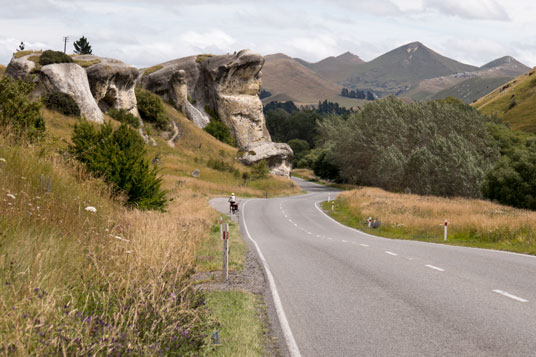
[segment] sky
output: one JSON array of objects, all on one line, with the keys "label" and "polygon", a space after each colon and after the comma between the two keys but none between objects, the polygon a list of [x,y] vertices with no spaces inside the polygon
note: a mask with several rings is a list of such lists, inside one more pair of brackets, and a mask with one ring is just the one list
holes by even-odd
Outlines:
[{"label": "sky", "polygon": [[531,67],[536,66],[536,1],[530,0],[302,0],[295,1],[287,0],[152,0],[108,1],[68,0],[0,0],[0,64],[7,65],[22,40],[28,49],[46,49],[63,50],[63,37],[68,36],[67,52],[73,53],[73,42],[84,35],[88,39],[96,55],[115,58],[138,67],[147,67],[173,59],[202,53],[223,54],[247,48],[264,55],[280,52],[312,62],[349,51],[369,61],[392,49],[414,41],[419,41],[436,52],[464,63],[480,66],[497,58],[509,55]]}]

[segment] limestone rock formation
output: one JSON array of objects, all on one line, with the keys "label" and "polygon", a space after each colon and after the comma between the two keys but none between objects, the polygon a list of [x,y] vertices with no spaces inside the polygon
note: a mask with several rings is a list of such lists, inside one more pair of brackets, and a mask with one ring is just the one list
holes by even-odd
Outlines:
[{"label": "limestone rock formation", "polygon": [[89,64],[94,63],[86,68],[87,75],[92,94],[97,102],[100,109],[105,112],[112,108],[119,109],[124,109],[139,118],[135,93],[135,82],[139,75],[138,69],[115,59],[99,57],[90,55],[75,56],[75,60]]},{"label": "limestone rock formation", "polygon": [[272,174],[283,176],[289,176],[291,169],[291,162],[293,155],[292,149],[288,145],[283,143],[263,142],[256,142],[245,147],[244,151],[245,153],[241,160],[245,165],[251,165],[262,160],[266,160]]},{"label": "limestone rock formation", "polygon": [[46,92],[62,92],[71,95],[79,107],[81,112],[88,120],[100,123],[104,122],[103,115],[91,93],[85,70],[75,63],[60,63],[47,65],[42,67],[38,74],[40,78],[38,84],[38,88],[44,88]]},{"label": "limestone rock formation", "polygon": [[13,57],[6,69],[5,75],[6,74],[16,79],[20,79],[24,78],[36,67],[36,63],[29,59],[32,55],[32,54],[17,58]]},{"label": "limestone rock formation", "polygon": [[[246,154],[242,159],[245,164],[252,164],[260,160],[267,160],[272,173],[287,176],[290,172],[290,163],[293,153],[288,145],[272,143],[269,133],[266,127],[262,104],[258,96],[261,84],[260,72],[264,63],[264,57],[249,50],[244,50],[237,53],[218,56],[203,55],[187,57],[167,62],[146,70],[138,81],[144,88],[159,95],[166,101],[173,103],[177,109],[182,110],[198,127],[204,127],[210,120],[207,110],[216,114],[223,123],[229,127],[239,148],[245,152],[255,151],[255,155]],[[256,147],[257,151],[250,149]]]}]

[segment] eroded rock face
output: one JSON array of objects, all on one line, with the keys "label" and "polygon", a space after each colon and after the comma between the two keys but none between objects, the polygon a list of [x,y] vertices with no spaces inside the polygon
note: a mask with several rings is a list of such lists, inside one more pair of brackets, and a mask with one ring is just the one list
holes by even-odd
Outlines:
[{"label": "eroded rock face", "polygon": [[138,69],[115,59],[99,57],[91,55],[75,56],[75,61],[83,61],[87,63],[97,62],[86,68],[86,71],[92,95],[97,102],[100,109],[105,112],[112,108],[119,109],[124,109],[139,118],[135,93],[135,82],[139,75]]},{"label": "eroded rock face", "polygon": [[18,58],[12,58],[6,69],[5,75],[6,74],[16,79],[22,79],[26,77],[36,66],[35,62],[28,59],[33,55],[31,54],[25,56]]},{"label": "eroded rock face", "polygon": [[[249,50],[244,50],[237,53],[218,56],[199,55],[173,60],[151,68],[139,78],[138,82],[146,89],[161,96],[165,100],[173,103],[178,110],[182,110],[198,127],[205,127],[209,121],[209,116],[205,109],[209,108],[217,114],[222,122],[229,127],[237,144],[241,150],[248,152],[255,151],[255,155],[246,154],[241,161],[249,165],[261,160],[267,160],[272,173],[285,176],[289,176],[292,151],[288,145],[272,143],[265,122],[262,103],[258,96],[261,84],[260,72],[264,63],[264,57]],[[249,149],[256,146],[257,150]]]},{"label": "eroded rock face", "polygon": [[251,165],[262,160],[266,160],[272,174],[288,177],[291,171],[291,163],[293,156],[292,150],[288,145],[283,143],[263,142],[257,142],[249,145],[244,149],[245,153],[243,157],[240,160],[247,165]]},{"label": "eroded rock face", "polygon": [[44,88],[46,92],[62,92],[71,95],[79,107],[81,112],[88,120],[100,123],[104,122],[103,115],[91,93],[86,72],[82,67],[74,63],[63,63],[59,64],[52,64],[43,66],[37,74],[39,75],[38,90]]}]

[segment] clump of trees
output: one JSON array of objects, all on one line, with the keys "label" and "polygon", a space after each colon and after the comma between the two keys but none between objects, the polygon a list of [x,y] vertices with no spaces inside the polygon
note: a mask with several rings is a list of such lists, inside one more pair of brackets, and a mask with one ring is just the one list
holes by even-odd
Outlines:
[{"label": "clump of trees", "polygon": [[324,161],[339,168],[339,175],[342,180],[355,184],[381,187],[393,191],[444,196],[482,197],[480,188],[486,174],[493,166],[499,155],[498,149],[487,129],[487,119],[471,107],[452,100],[407,104],[394,97],[369,103],[360,111],[352,115],[346,121],[338,117],[332,117],[320,123],[319,130],[325,150]]},{"label": "clump of trees", "polygon": [[119,109],[111,108],[107,113],[109,116],[118,121],[122,123],[127,124],[134,128],[139,128],[140,126],[140,122],[138,118],[124,109],[123,108]]},{"label": "clump of trees", "polygon": [[127,198],[126,204],[141,209],[150,209],[163,210],[166,204],[166,192],[161,189],[161,178],[157,177],[157,169],[149,167],[149,162],[145,158],[146,152],[144,140],[138,134],[125,123],[115,130],[109,121],[98,128],[84,120],[75,125],[72,137],[72,144],[69,149],[72,155],[86,166],[89,171],[104,178],[105,181],[113,186],[116,195],[125,194]]}]

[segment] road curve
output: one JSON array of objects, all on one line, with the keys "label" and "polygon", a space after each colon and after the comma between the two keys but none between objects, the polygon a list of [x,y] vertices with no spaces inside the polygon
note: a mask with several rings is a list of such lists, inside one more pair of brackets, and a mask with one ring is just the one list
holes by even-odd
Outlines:
[{"label": "road curve", "polygon": [[296,180],[309,194],[284,198],[250,200],[243,202],[241,212],[242,234],[246,236],[244,220],[250,236],[256,243],[269,269],[289,328],[302,356],[521,356],[536,355],[536,257],[486,250],[374,237],[339,224],[321,212],[316,203],[336,194],[334,190],[300,180]]}]

